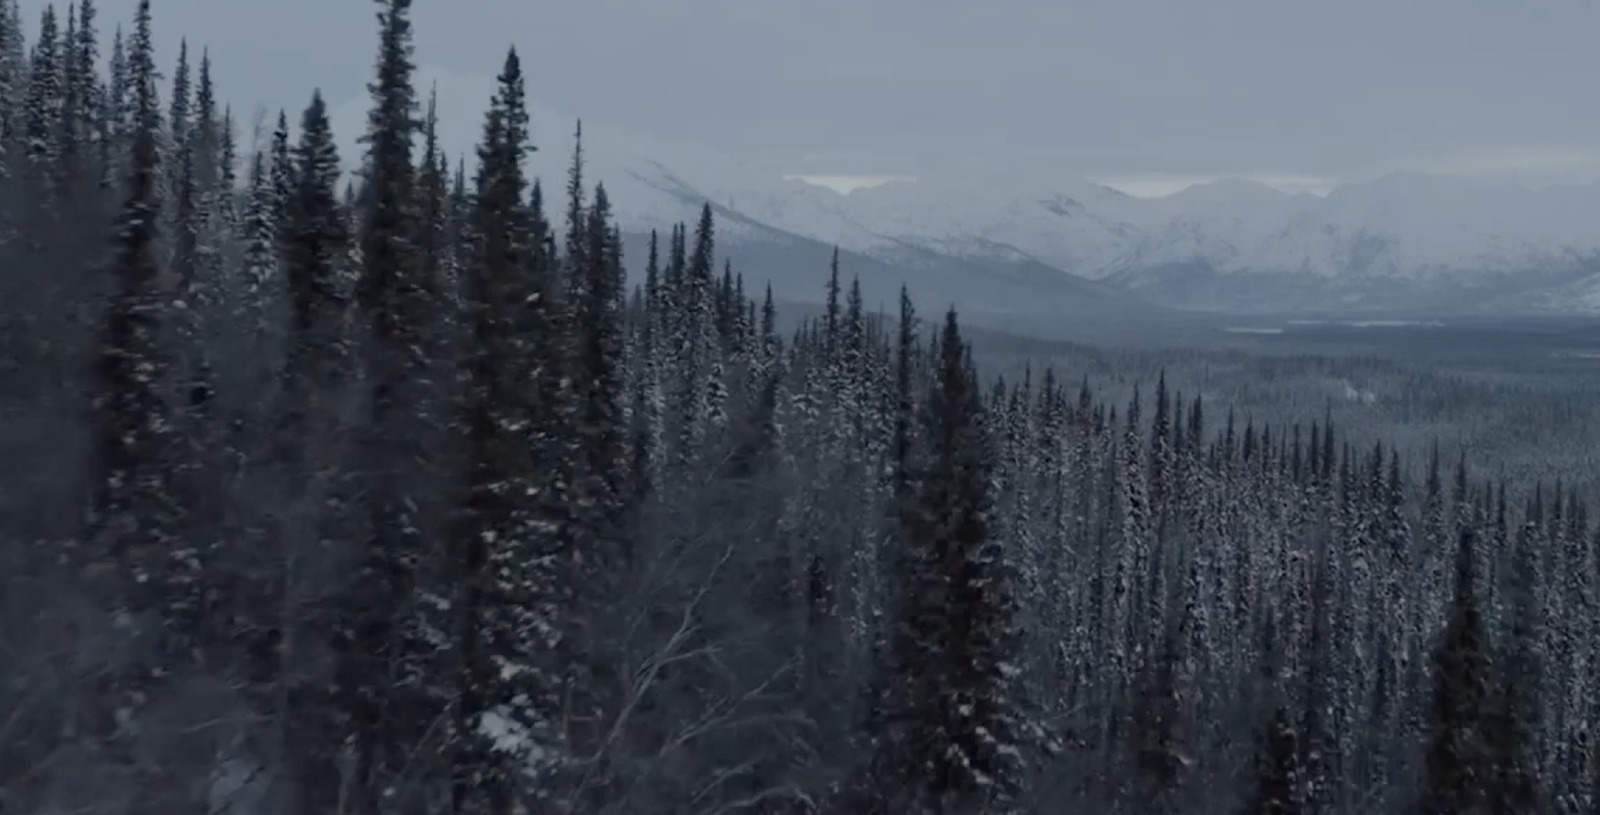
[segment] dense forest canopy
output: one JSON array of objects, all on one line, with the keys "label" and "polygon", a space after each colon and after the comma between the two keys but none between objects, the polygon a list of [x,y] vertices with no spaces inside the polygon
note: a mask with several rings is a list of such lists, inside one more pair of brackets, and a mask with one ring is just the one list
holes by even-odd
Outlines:
[{"label": "dense forest canopy", "polygon": [[560,192],[524,175],[531,131],[519,56],[508,51],[472,166],[440,150],[433,104],[414,88],[409,0],[383,0],[363,157],[339,156],[320,93],[253,154],[243,154],[207,52],[184,44],[161,99],[149,0],[109,40],[90,0],[23,21],[16,0],[0,0],[0,502],[0,812],[261,813],[1219,813],[1600,813],[1595,672],[1600,656],[1600,535],[1571,485],[1480,481],[1464,457],[1349,440],[1327,412],[1269,426],[1170,388],[1161,372],[1113,402],[1049,369],[980,377],[954,310],[923,326],[906,291],[896,315],[869,314],[836,257],[821,315],[780,334],[776,305],[719,255],[712,213],[653,238],[631,286],[606,191],[587,177],[580,145]]}]

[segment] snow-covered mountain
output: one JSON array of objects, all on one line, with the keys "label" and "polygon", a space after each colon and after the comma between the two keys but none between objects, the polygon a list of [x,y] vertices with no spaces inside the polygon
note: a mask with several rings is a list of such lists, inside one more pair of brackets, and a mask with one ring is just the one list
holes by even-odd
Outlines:
[{"label": "snow-covered mountain", "polygon": [[[943,281],[930,295],[937,299],[977,297],[1003,278],[1014,292],[989,297],[997,311],[1057,300],[1052,296],[1028,297],[1019,285],[1081,293],[1127,302],[1117,291],[1168,307],[1229,312],[1485,311],[1504,310],[1600,313],[1600,185],[1535,190],[1442,177],[1400,175],[1338,188],[1326,196],[1287,193],[1253,182],[1231,180],[1199,185],[1162,198],[1136,198],[1085,180],[1035,173],[1020,177],[959,177],[897,181],[844,194],[783,176],[783,168],[742,161],[719,151],[664,142],[586,122],[583,135],[587,179],[604,183],[625,231],[640,235],[694,219],[702,202],[712,202],[719,214],[719,246],[772,262],[782,248],[815,253],[817,246],[833,246],[881,265],[884,277],[926,286]],[[418,87],[437,88],[442,142],[453,155],[469,154],[493,89],[492,79],[423,68]],[[574,117],[534,105],[535,152],[530,170],[546,182],[546,201],[560,198],[573,148]],[[351,157],[364,122],[366,99],[355,99],[333,109],[334,125]]]},{"label": "snow-covered mountain", "polygon": [[[968,322],[1073,339],[1138,339],[1142,330],[1191,322],[1112,286],[1071,275],[1020,252],[979,245],[969,258],[917,241],[901,244],[861,225],[839,209],[841,196],[801,181],[783,181],[781,168],[751,165],[716,151],[662,143],[586,120],[582,133],[585,185],[603,184],[624,233],[629,272],[639,274],[651,230],[664,234],[676,223],[694,224],[706,202],[715,210],[717,253],[745,277],[746,290],[757,296],[769,283],[776,298],[802,304],[822,301],[833,251],[838,246],[843,275],[859,282],[868,308],[896,311],[902,285],[908,288],[923,316],[935,318],[946,308],[957,305]],[[492,80],[425,68],[418,72],[417,87],[437,90],[438,138],[453,163],[461,156],[470,176],[482,115],[493,93]],[[530,107],[536,151],[529,158],[529,174],[541,180],[548,214],[559,219],[575,142],[576,118],[534,103]],[[335,106],[329,113],[347,168],[359,157],[368,101],[360,97]]]},{"label": "snow-covered mountain", "polygon": [[[1600,272],[1600,186],[1553,188],[1539,191],[1438,177],[1397,176],[1338,188],[1325,197],[1286,193],[1246,181],[1216,181],[1158,199],[1135,199],[1093,184],[1041,185],[1033,192],[901,182],[842,196],[821,189],[835,220],[874,237],[864,242],[863,252],[887,252],[889,246],[920,246],[962,257],[991,253],[1030,257],[1078,276],[1103,281],[1169,306],[1216,311],[1477,310],[1522,306],[1563,311],[1595,309],[1590,298],[1529,296],[1569,286]],[[812,203],[809,210],[764,210],[766,220],[792,230],[834,237],[812,214],[822,205]]]}]

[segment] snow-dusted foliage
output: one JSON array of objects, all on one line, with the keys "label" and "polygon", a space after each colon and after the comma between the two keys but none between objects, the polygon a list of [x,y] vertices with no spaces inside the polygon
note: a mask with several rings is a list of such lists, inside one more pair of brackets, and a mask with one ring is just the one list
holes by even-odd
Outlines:
[{"label": "snow-dusted foliage", "polygon": [[[1362,411],[1468,413],[1466,380],[1380,396],[1340,399],[1354,380],[1323,358],[1227,358],[1233,390],[1171,374],[1130,351],[1027,361],[996,377],[983,337],[950,312],[932,329],[917,322],[910,284],[895,316],[868,313],[860,283],[835,254],[818,314],[798,321],[771,293],[748,291],[715,206],[658,234],[632,259],[607,187],[589,182],[579,131],[560,238],[527,167],[534,143],[521,57],[507,53],[470,177],[441,150],[437,99],[418,111],[407,0],[379,2],[381,41],[360,170],[347,181],[321,94],[242,158],[204,48],[180,47],[168,104],[158,100],[148,1],[99,76],[93,2],[45,15],[29,48],[15,0],[0,6],[0,520],[0,812],[439,813],[1010,815],[1014,813],[1594,813],[1600,788],[1600,537],[1586,508],[1593,472],[1546,484],[1529,458],[1484,461],[1344,424]],[[1582,425],[1593,397],[1505,387],[1518,427],[1499,436],[1533,449],[1531,425]],[[1318,374],[1310,418],[1286,378]]]}]

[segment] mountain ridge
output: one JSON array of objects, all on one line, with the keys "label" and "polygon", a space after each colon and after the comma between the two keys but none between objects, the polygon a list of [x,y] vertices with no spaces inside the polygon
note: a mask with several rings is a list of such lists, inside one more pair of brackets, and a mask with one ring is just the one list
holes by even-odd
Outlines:
[{"label": "mountain ridge", "polygon": [[[933,268],[942,279],[964,266],[971,275],[1019,274],[1046,288],[1126,295],[1165,308],[1227,313],[1434,310],[1468,313],[1493,312],[1600,314],[1600,185],[1568,185],[1537,189],[1411,172],[1338,186],[1325,196],[1286,192],[1246,179],[1219,179],[1158,198],[1136,198],[1096,182],[1041,171],[1019,179],[1002,174],[905,180],[840,193],[713,150],[661,142],[586,122],[583,136],[588,178],[605,184],[623,230],[641,235],[695,219],[702,201],[713,204],[718,214],[721,246],[829,244],[916,276]],[[493,79],[423,67],[419,81],[437,87],[445,127],[439,139],[452,153],[470,156],[480,116],[493,91]],[[547,180],[564,179],[571,158],[575,117],[531,105],[540,150],[530,157],[530,173]],[[333,119],[349,157],[364,121],[365,99],[335,107]],[[982,293],[982,279],[951,288],[951,293]],[[1046,282],[1043,269],[1072,279]]]}]

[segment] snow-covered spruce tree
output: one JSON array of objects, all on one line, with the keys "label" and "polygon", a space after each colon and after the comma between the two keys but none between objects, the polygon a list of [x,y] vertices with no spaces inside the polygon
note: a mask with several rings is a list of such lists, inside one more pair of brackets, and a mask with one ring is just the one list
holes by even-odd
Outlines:
[{"label": "snow-covered spruce tree", "polygon": [[[1114,677],[1122,684],[1114,691],[1118,706],[1110,712],[1123,718],[1133,715],[1127,704],[1140,674],[1155,662],[1167,629],[1167,566],[1158,509],[1151,500],[1149,473],[1150,454],[1143,437],[1141,391],[1136,385],[1126,412],[1118,451],[1119,459],[1111,480],[1115,509],[1108,515],[1116,535],[1111,604],[1111,641],[1106,645]],[[1155,424],[1164,428],[1165,421]]]},{"label": "snow-covered spruce tree", "polygon": [[1496,770],[1484,738],[1489,711],[1492,664],[1486,627],[1479,606],[1475,538],[1470,528],[1458,533],[1454,590],[1449,619],[1433,655],[1433,692],[1421,809],[1423,815],[1456,815],[1486,806]]},{"label": "snow-covered spruce tree", "polygon": [[[918,419],[918,389],[923,380],[919,327],[914,305],[906,288],[901,288],[895,350],[891,439],[888,465],[889,487],[884,516],[885,538],[888,542],[882,565],[886,574],[883,603],[891,605],[899,601],[897,592],[915,577],[909,570],[920,561],[911,536],[918,516],[916,489],[924,447]],[[885,730],[892,708],[888,703],[886,691],[901,685],[895,636],[899,626],[890,612],[874,624],[862,722],[868,755],[876,751],[878,740],[893,736]]]},{"label": "snow-covered spruce tree", "polygon": [[[452,311],[457,319],[456,335],[460,335],[461,307],[466,274],[464,270],[470,255],[469,227],[473,206],[467,183],[464,159],[457,157],[455,167],[451,171],[448,157],[441,150],[438,160],[450,183],[447,205],[446,224],[440,281],[444,294],[455,306]],[[542,202],[530,201],[529,210],[541,210]]]},{"label": "snow-covered spruce tree", "polygon": [[[714,326],[711,301],[715,223],[708,203],[703,208],[695,232],[693,252],[683,264],[675,295],[675,316],[672,343],[679,358],[675,397],[676,461],[685,464],[697,460],[712,421],[708,382],[715,365]],[[678,243],[681,248],[688,240],[684,234]],[[669,275],[675,266],[669,264]]]},{"label": "snow-covered spruce tree", "polygon": [[54,6],[46,6],[42,12],[39,33],[30,56],[27,75],[27,87],[23,117],[23,143],[31,173],[30,178],[46,209],[53,206],[59,191],[56,187],[60,165],[60,142],[62,107],[65,101],[65,66],[61,49],[62,41]]},{"label": "snow-covered spruce tree", "polygon": [[195,184],[202,198],[209,201],[218,184],[221,173],[221,112],[217,107],[216,91],[212,76],[212,65],[209,49],[203,49],[197,71],[193,113],[186,146],[194,155]]},{"label": "snow-covered spruce tree", "polygon": [[652,229],[641,294],[643,312],[635,329],[631,370],[633,374],[630,417],[631,445],[629,500],[637,505],[653,492],[660,488],[665,460],[665,398],[663,376],[668,363],[665,353],[666,300],[661,277],[658,233]]},{"label": "snow-covered spruce tree", "polygon": [[156,254],[157,219],[160,208],[158,134],[161,120],[155,97],[149,0],[141,0],[129,57],[136,116],[129,193],[117,226],[115,271],[118,284],[106,319],[98,368],[99,443],[96,450],[93,525],[100,549],[125,560],[130,580],[142,588],[127,611],[148,611],[176,598],[166,580],[183,580],[194,564],[169,562],[168,558],[177,547],[175,528],[178,509],[173,502],[168,454],[173,428],[168,392],[169,353],[162,343],[163,323],[170,310]]},{"label": "snow-covered spruce tree", "polygon": [[1285,681],[1290,678],[1278,638],[1279,630],[1270,612],[1262,627],[1258,682],[1264,703],[1256,706],[1270,712],[1270,719],[1256,740],[1256,768],[1255,788],[1239,815],[1300,815],[1304,810],[1304,775],[1300,766],[1301,753],[1291,704],[1292,690]]},{"label": "snow-covered spruce tree", "polygon": [[1168,500],[1171,496],[1174,476],[1174,442],[1172,430],[1173,411],[1166,381],[1166,374],[1164,368],[1159,374],[1155,392],[1155,403],[1149,447],[1148,471],[1149,475],[1149,499],[1158,528],[1165,521],[1164,516],[1168,509]]},{"label": "snow-covered spruce tree", "polygon": [[[271,135],[268,149],[267,178],[271,193],[269,199],[274,207],[272,215],[274,222],[282,224],[287,222],[287,209],[294,194],[294,170],[290,139],[288,115],[280,108],[274,130]],[[274,240],[281,240],[281,236],[275,235]]]},{"label": "snow-covered spruce tree", "polygon": [[839,479],[848,489],[844,499],[837,501],[849,557],[843,560],[849,589],[844,628],[854,651],[861,654],[870,649],[875,625],[882,612],[883,576],[879,509],[885,484],[881,476],[888,446],[883,422],[882,378],[878,370],[882,348],[873,341],[861,293],[860,280],[856,277],[848,290],[837,355],[837,405],[835,426],[841,434],[839,456],[844,466]]},{"label": "snow-covered spruce tree", "polygon": [[[111,615],[123,637],[139,644],[137,656],[105,679],[103,703],[116,712],[105,720],[117,722],[115,737],[135,739],[152,724],[145,716],[164,678],[191,667],[198,644],[205,567],[183,535],[183,511],[177,496],[174,455],[176,449],[170,355],[162,340],[171,311],[171,292],[158,261],[157,248],[160,203],[159,112],[155,102],[149,2],[139,4],[129,56],[135,106],[133,144],[126,198],[118,221],[113,266],[115,289],[105,315],[95,373],[96,442],[92,454],[93,500],[85,565],[93,592],[112,603]],[[166,789],[141,773],[130,782],[138,807],[145,811],[170,811],[181,791]]]},{"label": "snow-covered spruce tree", "polygon": [[[186,140],[175,157],[177,185],[167,229],[174,309],[172,323],[175,384],[180,392],[181,405],[177,425],[181,442],[175,452],[181,456],[182,499],[193,535],[209,537],[226,512],[223,482],[214,475],[223,462],[228,420],[216,401],[216,371],[227,321],[221,312],[223,276],[219,255],[223,248],[216,240],[224,236],[213,224],[212,206],[217,203],[217,124],[213,118],[209,124],[193,128],[195,137]],[[205,76],[202,112],[214,117],[208,71]]]},{"label": "snow-covered spruce tree", "polygon": [[1415,545],[1408,510],[1408,494],[1398,451],[1391,451],[1388,475],[1378,502],[1381,511],[1378,534],[1383,577],[1380,583],[1383,605],[1391,615],[1379,646],[1383,680],[1375,714],[1375,725],[1391,736],[1387,758],[1389,779],[1397,777],[1407,758],[1402,753],[1418,728],[1410,713],[1412,701],[1408,679],[1412,669],[1409,648],[1410,634],[1408,630],[1413,614],[1412,577],[1415,573]]},{"label": "snow-covered spruce tree", "polygon": [[28,60],[25,51],[25,38],[20,10],[15,0],[0,0],[0,179],[12,179],[22,166],[19,160],[25,160],[21,145],[23,114],[28,82]]},{"label": "snow-covered spruce tree", "polygon": [[[1507,610],[1509,619],[1497,638],[1485,745],[1492,755],[1493,775],[1489,782],[1489,811],[1495,815],[1547,811],[1551,804],[1544,792],[1548,788],[1539,771],[1539,743],[1544,717],[1544,700],[1539,690],[1543,673],[1542,663],[1544,610],[1538,599],[1542,586],[1538,555],[1531,549],[1532,537],[1520,533],[1512,550],[1504,588],[1509,601]],[[1502,491],[1496,510],[1497,528],[1505,525],[1505,503]]]},{"label": "snow-covered spruce tree", "polygon": [[585,238],[587,232],[585,172],[582,123],[580,119],[575,122],[574,135],[574,151],[569,165],[566,190],[567,198],[565,214],[564,257],[566,262],[564,272],[566,285],[570,287],[583,285],[576,272],[584,263],[583,255],[587,245]]},{"label": "snow-covered spruce tree", "polygon": [[441,302],[459,306],[460,282],[452,275],[447,275],[449,249],[451,205],[450,196],[450,178],[438,135],[437,88],[430,91],[423,120],[421,154],[418,160],[415,189],[418,236],[417,252],[420,259],[422,277],[434,283]]},{"label": "snow-covered spruce tree", "polygon": [[[197,242],[197,274],[202,283],[201,301],[204,312],[201,323],[214,346],[212,357],[232,356],[233,349],[218,337],[223,335],[236,343],[244,333],[233,317],[238,308],[244,244],[239,240],[242,222],[241,205],[244,200],[238,187],[238,150],[231,108],[224,107],[198,143],[206,145],[200,176],[203,180],[200,209],[202,215]],[[202,63],[203,89],[209,86],[209,60]]]},{"label": "snow-covered spruce tree", "polygon": [[63,99],[60,124],[61,164],[58,177],[59,184],[64,193],[77,200],[95,188],[85,181],[98,181],[98,174],[92,171],[99,160],[97,124],[101,103],[97,69],[97,30],[95,26],[96,10],[92,0],[80,0],[76,6],[70,7],[68,31],[62,42],[60,58],[62,65]]},{"label": "snow-covered spruce tree", "polygon": [[359,225],[361,264],[356,297],[365,325],[364,356],[369,408],[361,458],[366,530],[365,553],[345,599],[339,687],[352,720],[354,811],[368,815],[383,807],[380,799],[400,787],[403,762],[429,730],[441,692],[434,670],[442,623],[429,618],[443,607],[435,561],[441,554],[428,542],[445,494],[431,477],[439,440],[430,352],[436,306],[415,254],[415,170],[412,157],[416,113],[409,0],[379,0],[380,43],[365,140],[364,180],[367,191]]},{"label": "snow-covered spruce tree", "polygon": [[507,55],[479,146],[474,211],[468,232],[472,245],[463,294],[472,337],[465,363],[467,389],[464,401],[466,504],[457,522],[454,561],[460,578],[463,628],[457,634],[463,669],[459,683],[452,806],[455,812],[486,806],[493,812],[505,812],[520,796],[538,791],[527,772],[542,773],[550,768],[529,766],[533,754],[557,749],[554,722],[562,677],[548,657],[559,621],[550,618],[555,576],[549,567],[551,539],[533,501],[545,487],[539,454],[528,428],[541,418],[540,408],[553,394],[540,392],[539,357],[550,353],[539,345],[548,328],[546,291],[541,291],[536,218],[522,207],[528,185],[523,167],[530,144],[521,61],[514,50]]},{"label": "snow-covered spruce tree", "polygon": [[100,151],[101,176],[98,180],[101,189],[112,189],[119,184],[126,171],[126,155],[129,150],[130,115],[129,104],[130,97],[126,53],[122,31],[120,24],[114,30],[111,51],[108,58],[109,71],[96,122],[101,135]]},{"label": "snow-covered spruce tree", "polygon": [[192,183],[187,154],[187,136],[191,106],[191,73],[186,40],[180,40],[177,62],[169,85],[171,95],[165,125],[160,136],[160,152],[168,159],[163,163],[162,182],[164,206],[161,215],[161,225],[165,239],[161,244],[162,262],[173,269],[179,280],[183,279],[187,247],[185,219],[192,219],[192,209],[185,205],[185,186]]},{"label": "snow-covered spruce tree", "polygon": [[175,154],[181,153],[187,145],[192,124],[191,119],[192,104],[190,63],[186,39],[180,39],[179,52],[171,83],[171,97],[167,122],[171,148]]},{"label": "snow-covered spruce tree", "polygon": [[1185,691],[1190,676],[1184,663],[1188,658],[1185,632],[1190,615],[1190,605],[1184,603],[1168,610],[1155,622],[1161,635],[1148,660],[1142,664],[1131,686],[1129,736],[1133,750],[1131,797],[1137,812],[1158,815],[1173,813],[1179,808],[1180,794],[1187,780],[1186,771],[1193,763],[1187,744]]},{"label": "snow-covered spruce tree", "polygon": [[[1449,589],[1449,559],[1451,537],[1438,447],[1436,442],[1430,451],[1425,478],[1421,514],[1418,574],[1420,607],[1418,611],[1418,633],[1423,636],[1412,643],[1412,653],[1421,661],[1425,661],[1430,646],[1423,632],[1433,631],[1443,624]],[[1419,697],[1418,711],[1426,710],[1427,706]]]},{"label": "snow-covered spruce tree", "polygon": [[285,204],[287,220],[278,231],[283,237],[283,264],[290,314],[283,389],[286,400],[282,413],[282,452],[294,456],[317,411],[335,415],[338,406],[332,402],[350,372],[342,328],[345,306],[336,282],[337,270],[350,237],[337,198],[339,162],[323,99],[317,92],[302,117],[300,143],[294,151],[293,195]]},{"label": "snow-covered spruce tree", "polygon": [[887,713],[881,719],[871,811],[911,813],[995,813],[1011,811],[1022,769],[1020,705],[1017,697],[1015,603],[1004,553],[988,533],[990,469],[995,464],[979,394],[953,310],[938,340],[936,380],[929,393],[923,418],[930,448],[929,459],[917,485],[917,509],[909,524],[895,614]]},{"label": "snow-covered spruce tree", "polygon": [[626,471],[625,370],[625,325],[623,319],[624,271],[611,234],[610,203],[603,187],[597,187],[585,223],[584,248],[575,260],[581,265],[572,272],[583,280],[573,288],[574,299],[569,303],[573,348],[570,372],[577,411],[575,433],[581,467],[573,489],[579,523],[586,535],[579,544],[586,552],[584,559],[591,571],[584,582],[604,581],[608,572],[616,570],[626,555],[625,542],[629,531],[616,525],[625,518],[624,479]]},{"label": "snow-covered spruce tree", "polygon": [[205,349],[199,333],[199,320],[201,287],[197,275],[199,263],[198,254],[201,223],[201,194],[196,173],[198,156],[186,144],[173,154],[171,174],[176,178],[171,189],[172,198],[171,215],[166,225],[166,234],[170,236],[169,261],[174,283],[178,312],[174,315],[176,332],[180,338],[179,376],[193,380],[202,366]]},{"label": "snow-covered spruce tree", "polygon": [[281,209],[276,199],[276,191],[269,174],[266,154],[257,151],[252,157],[245,196],[245,212],[240,224],[238,240],[243,247],[240,269],[231,298],[235,309],[236,329],[245,335],[245,346],[262,350],[273,322],[275,293],[281,282],[282,266],[279,238],[282,227],[279,218]]},{"label": "snow-covered spruce tree", "polygon": [[326,692],[327,680],[307,668],[332,634],[335,621],[325,612],[326,605],[301,584],[311,572],[307,561],[319,555],[319,547],[348,540],[354,530],[346,485],[347,461],[325,446],[339,437],[346,414],[352,373],[352,354],[344,328],[348,303],[336,285],[336,274],[350,237],[337,200],[339,161],[322,96],[316,92],[302,117],[299,144],[293,151],[293,194],[285,206],[287,219],[281,228],[289,318],[279,403],[273,430],[274,461],[289,482],[305,491],[308,535],[298,536],[283,528],[274,537],[279,575],[254,611],[259,618],[274,608],[283,610],[283,618],[266,620],[263,628],[280,632],[275,645],[277,659],[262,672],[272,682],[279,730],[278,761],[287,797],[308,812],[335,806],[339,798],[338,747],[329,737],[340,730],[339,701]]}]

